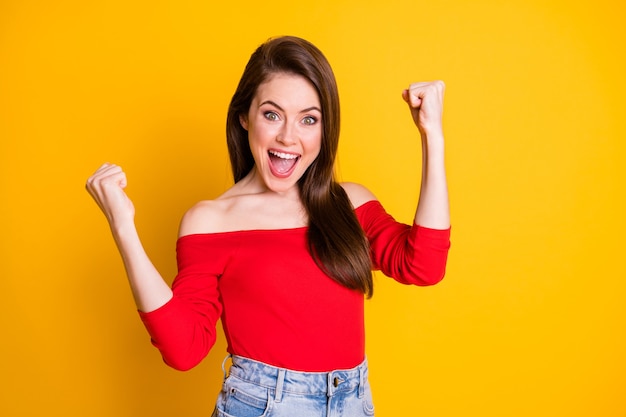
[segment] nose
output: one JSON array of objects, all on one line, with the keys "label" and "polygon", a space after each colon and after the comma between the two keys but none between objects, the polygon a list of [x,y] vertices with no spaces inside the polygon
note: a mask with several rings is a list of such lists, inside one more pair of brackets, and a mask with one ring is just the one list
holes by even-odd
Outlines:
[{"label": "nose", "polygon": [[285,123],[282,127],[278,133],[277,137],[277,141],[284,145],[292,145],[296,143],[297,139],[297,135],[296,128],[289,123]]}]

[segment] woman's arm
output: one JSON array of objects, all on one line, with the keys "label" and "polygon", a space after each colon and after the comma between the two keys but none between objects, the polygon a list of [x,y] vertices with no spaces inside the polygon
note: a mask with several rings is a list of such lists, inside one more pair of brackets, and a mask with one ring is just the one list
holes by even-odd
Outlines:
[{"label": "woman's arm", "polygon": [[442,125],[443,102],[445,85],[442,81],[412,83],[409,88],[403,91],[403,98],[409,106],[414,121],[420,133],[422,145],[422,171],[420,195],[415,217],[416,224],[425,227],[435,229],[448,229],[450,225],[450,218],[447,185],[444,161],[444,139]]},{"label": "woman's arm", "polygon": [[112,164],[104,164],[87,180],[86,188],[106,216],[116,244],[122,257],[132,292],[138,309],[143,312],[153,311],[167,303],[172,297],[172,291],[156,269],[148,257],[139,238],[134,221],[135,210],[133,204],[124,191],[127,184],[126,175],[120,167]]}]

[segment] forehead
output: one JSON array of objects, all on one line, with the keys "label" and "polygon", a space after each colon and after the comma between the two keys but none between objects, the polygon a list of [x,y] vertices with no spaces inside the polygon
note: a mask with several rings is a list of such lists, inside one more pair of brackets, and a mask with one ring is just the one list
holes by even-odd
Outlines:
[{"label": "forehead", "polygon": [[303,108],[313,106],[320,107],[320,101],[318,93],[313,84],[304,77],[296,74],[284,73],[274,73],[258,87],[254,99],[257,102],[262,103],[267,100],[273,101],[281,106],[293,105],[298,107],[303,106]]}]

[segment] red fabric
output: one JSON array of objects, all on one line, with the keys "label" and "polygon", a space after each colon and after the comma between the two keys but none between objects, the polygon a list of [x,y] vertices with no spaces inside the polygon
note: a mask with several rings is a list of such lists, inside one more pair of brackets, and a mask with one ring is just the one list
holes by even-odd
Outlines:
[{"label": "red fabric", "polygon": [[[362,362],[365,350],[363,294],[337,284],[318,268],[307,250],[306,227],[293,229],[236,231],[223,233],[186,235],[177,241],[178,274],[172,286],[174,297],[156,311],[139,313],[155,345],[168,365],[181,370],[190,369],[203,359],[215,342],[217,321],[221,317],[229,352],[280,367],[310,372],[352,368]],[[370,242],[373,267],[404,284],[431,285],[440,281],[444,275],[450,241],[450,230],[437,230],[397,223],[377,201],[369,201],[355,210],[356,214]]]}]

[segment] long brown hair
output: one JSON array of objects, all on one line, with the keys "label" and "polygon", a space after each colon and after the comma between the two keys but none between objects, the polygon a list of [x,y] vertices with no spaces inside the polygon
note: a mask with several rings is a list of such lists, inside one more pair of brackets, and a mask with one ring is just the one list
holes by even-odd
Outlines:
[{"label": "long brown hair", "polygon": [[340,122],[339,96],[335,78],[330,65],[320,50],[308,41],[295,37],[287,36],[268,40],[251,55],[229,106],[227,120],[227,143],[235,183],[245,177],[255,165],[248,141],[248,133],[241,125],[239,116],[247,114],[253,98],[259,86],[275,73],[286,73],[299,75],[305,78],[316,88],[321,104],[323,126],[320,153],[298,182],[301,200],[308,214],[308,239],[309,249],[318,266],[333,279],[348,288],[359,290],[371,298],[373,285],[368,241],[357,219],[347,194],[336,181],[334,175],[334,166],[338,145]]}]

